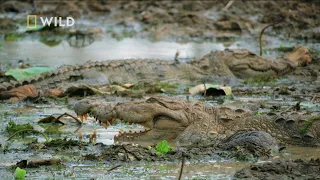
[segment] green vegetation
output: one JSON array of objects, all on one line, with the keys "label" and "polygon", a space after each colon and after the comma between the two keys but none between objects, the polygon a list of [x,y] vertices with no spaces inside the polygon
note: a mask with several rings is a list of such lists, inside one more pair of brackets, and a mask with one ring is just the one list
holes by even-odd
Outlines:
[{"label": "green vegetation", "polygon": [[312,125],[315,120],[320,119],[320,116],[319,116],[312,118],[308,120],[300,130],[300,132],[299,130],[300,134],[305,134]]},{"label": "green vegetation", "polygon": [[253,84],[257,84],[261,85],[265,83],[275,82],[279,80],[279,78],[270,76],[260,76],[262,77],[249,78],[244,80],[243,83],[248,85]]},{"label": "green vegetation", "polygon": [[65,139],[54,139],[50,141],[44,142],[45,146],[50,147],[58,147],[64,149],[66,149],[74,146],[85,145],[89,143],[81,142],[80,142],[77,140],[68,139],[64,138]]},{"label": "green vegetation", "polygon": [[265,114],[265,112],[263,112],[255,111],[254,114],[254,116],[259,115]]},{"label": "green vegetation", "polygon": [[26,171],[27,170],[22,169],[18,167],[17,167],[15,171],[15,178],[21,180],[25,179]]},{"label": "green vegetation", "polygon": [[11,120],[10,120],[6,128],[7,133],[12,134],[16,133],[23,130],[28,130],[32,129],[33,131],[33,126],[30,124],[29,123],[25,124],[17,124]]},{"label": "green vegetation", "polygon": [[174,84],[167,82],[156,82],[155,84],[154,82],[154,87],[160,89],[162,91],[167,92],[171,94],[175,94],[175,91],[178,86],[175,82]]},{"label": "green vegetation", "polygon": [[16,41],[25,37],[26,35],[25,34],[13,33],[9,33],[4,36],[5,41],[11,42]]},{"label": "green vegetation", "polygon": [[19,80],[20,79],[26,79],[32,77],[36,77],[34,76],[39,75],[43,73],[49,73],[52,69],[49,67],[29,67],[31,68],[19,69],[11,69],[6,72],[5,75],[12,75],[15,79]]},{"label": "green vegetation", "polygon": [[171,150],[173,150],[173,147],[169,146],[167,141],[165,140],[162,141],[158,143],[157,144],[155,148],[157,154],[165,154],[169,152]]},{"label": "green vegetation", "polygon": [[289,47],[281,45],[280,46],[279,48],[276,48],[277,51],[284,52],[284,53],[291,52],[294,50],[294,47]]}]

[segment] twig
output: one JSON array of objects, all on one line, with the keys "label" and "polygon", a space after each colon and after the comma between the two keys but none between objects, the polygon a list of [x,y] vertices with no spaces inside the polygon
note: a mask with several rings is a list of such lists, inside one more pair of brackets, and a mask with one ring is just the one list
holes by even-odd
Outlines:
[{"label": "twig", "polygon": [[280,23],[283,21],[281,21],[268,25],[262,29],[261,33],[260,34],[259,40],[260,48],[260,56],[262,56],[262,36],[264,32],[268,27],[275,26],[275,25]]},{"label": "twig", "polygon": [[116,166],[115,166],[107,170],[109,172],[115,169],[117,169],[117,168],[122,166],[123,165],[118,165]]},{"label": "twig", "polygon": [[44,133],[37,130],[31,129],[25,129],[23,130],[17,131],[17,132],[10,136],[7,140],[8,141],[10,141],[13,137],[22,132],[30,131],[38,133],[42,135],[46,140],[47,141],[49,141],[49,139]]},{"label": "twig", "polygon": [[232,0],[230,0],[227,4],[222,10],[226,10],[235,2]]},{"label": "twig", "polygon": [[178,50],[177,49],[174,60],[175,62],[175,63],[179,64],[179,59],[180,51]]},{"label": "twig", "polygon": [[185,161],[185,157],[184,152],[182,152],[182,156],[181,165],[179,176],[178,180],[181,180],[182,175]]},{"label": "twig", "polygon": [[57,121],[64,116],[68,116],[72,118],[78,122],[80,124],[82,124],[82,121],[80,120],[76,117],[75,117],[72,115],[68,113],[63,113],[65,114],[62,114],[56,118],[56,122]]},{"label": "twig", "polygon": [[83,126],[79,126],[74,132],[75,133],[77,133],[82,127]]}]

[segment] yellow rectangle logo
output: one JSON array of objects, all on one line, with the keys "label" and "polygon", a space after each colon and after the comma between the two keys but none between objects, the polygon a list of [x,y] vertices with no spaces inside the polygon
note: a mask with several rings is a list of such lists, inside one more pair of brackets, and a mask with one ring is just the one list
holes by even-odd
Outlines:
[{"label": "yellow rectangle logo", "polygon": [[[27,15],[27,28],[36,28],[37,26],[37,15]],[[34,25],[30,25],[30,19],[33,18],[34,18]]]}]

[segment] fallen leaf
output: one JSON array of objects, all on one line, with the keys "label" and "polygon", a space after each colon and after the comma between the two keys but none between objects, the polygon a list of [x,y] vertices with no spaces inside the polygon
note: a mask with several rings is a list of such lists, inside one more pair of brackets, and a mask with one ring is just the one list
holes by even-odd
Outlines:
[{"label": "fallen leaf", "polygon": [[16,102],[24,99],[28,97],[34,97],[38,96],[38,92],[39,93],[34,85],[26,85],[15,88],[14,88],[8,91],[1,92],[0,95],[0,99],[6,100],[4,99],[9,99],[10,102]]}]

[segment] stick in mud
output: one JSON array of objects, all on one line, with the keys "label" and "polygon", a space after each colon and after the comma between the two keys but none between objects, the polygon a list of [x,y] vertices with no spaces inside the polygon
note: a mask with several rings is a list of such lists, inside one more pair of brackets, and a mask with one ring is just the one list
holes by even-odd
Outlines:
[{"label": "stick in mud", "polygon": [[122,166],[123,165],[117,165],[107,170],[109,172]]},{"label": "stick in mud", "polygon": [[182,157],[180,158],[182,158],[181,162],[181,166],[178,180],[181,180],[182,175],[185,161],[185,156],[183,151],[182,153]]},{"label": "stick in mud", "polygon": [[72,118],[78,122],[80,124],[82,124],[81,120],[80,120],[77,118],[68,113],[63,113],[65,114],[62,114],[56,118],[56,122],[57,121],[64,116],[68,116]]}]

